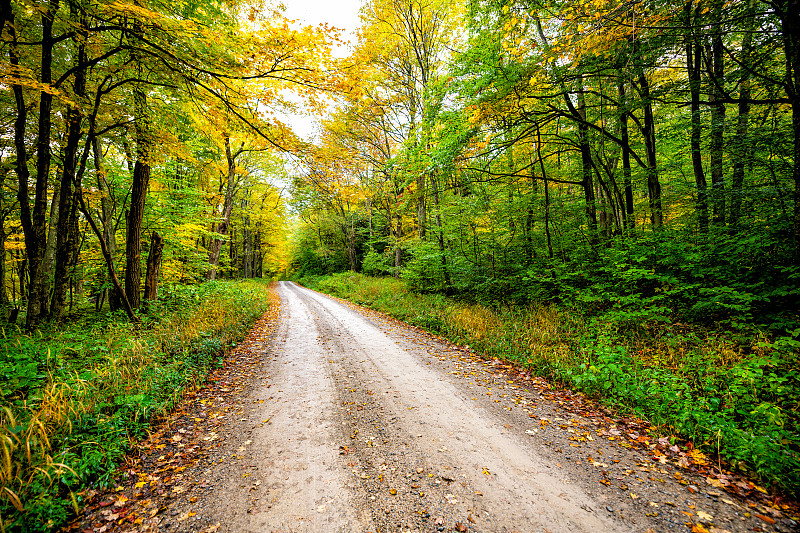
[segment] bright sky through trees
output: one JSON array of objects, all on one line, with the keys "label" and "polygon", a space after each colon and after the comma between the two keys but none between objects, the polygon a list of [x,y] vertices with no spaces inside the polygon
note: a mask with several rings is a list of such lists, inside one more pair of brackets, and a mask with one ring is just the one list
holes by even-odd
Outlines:
[{"label": "bright sky through trees", "polygon": [[[361,0],[339,0],[335,1],[325,0],[292,0],[286,4],[286,17],[295,20],[304,25],[317,25],[321,23],[326,23],[343,31],[342,39],[353,42],[355,38],[355,31],[360,24],[359,13],[362,4]],[[343,57],[349,54],[349,48],[340,46],[335,52],[338,56]]]},{"label": "bright sky through trees", "polygon": [[[359,14],[362,4],[361,0],[339,0],[335,1],[323,0],[292,0],[286,4],[285,17],[296,21],[299,26],[317,25],[325,23],[342,31],[342,40],[346,41],[348,45],[334,47],[334,56],[342,58],[348,56],[351,52],[356,39],[356,31],[360,24]],[[286,116],[285,120],[293,129],[299,137],[306,139],[312,137],[317,129],[318,122],[316,117],[296,114]]]}]

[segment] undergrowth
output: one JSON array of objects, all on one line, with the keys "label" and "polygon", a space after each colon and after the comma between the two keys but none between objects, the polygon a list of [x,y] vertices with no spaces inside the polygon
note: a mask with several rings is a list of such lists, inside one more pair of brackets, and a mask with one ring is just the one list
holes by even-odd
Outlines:
[{"label": "undergrowth", "polygon": [[459,344],[468,344],[487,356],[515,361],[539,373],[648,420],[666,434],[688,439],[734,467],[757,477],[760,481],[797,497],[800,492],[800,361],[798,355],[800,328],[787,335],[767,337],[756,333],[745,339],[739,334],[734,341],[723,332],[664,322],[631,321],[629,327],[620,327],[620,321],[600,313],[586,314],[576,305],[489,306],[455,300],[438,293],[417,293],[409,291],[405,282],[391,278],[373,278],[359,274],[343,273],[322,277],[309,277],[299,280],[307,286],[380,310],[394,317],[442,335]]},{"label": "undergrowth", "polygon": [[85,312],[63,327],[52,325],[29,335],[13,327],[0,330],[0,385],[2,396],[0,411],[0,525],[3,531],[37,532],[50,530],[63,524],[81,506],[81,491],[90,486],[106,486],[132,443],[146,435],[148,424],[172,407],[185,389],[201,384],[210,369],[221,361],[222,355],[239,340],[268,307],[267,284],[256,282],[216,282],[193,286],[178,286],[162,288],[159,300],[142,316],[143,326],[135,330],[122,314]]}]

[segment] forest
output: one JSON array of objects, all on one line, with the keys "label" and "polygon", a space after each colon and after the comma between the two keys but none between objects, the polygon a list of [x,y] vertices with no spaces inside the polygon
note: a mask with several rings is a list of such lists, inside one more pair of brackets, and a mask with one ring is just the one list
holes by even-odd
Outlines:
[{"label": "forest", "polygon": [[[3,0],[0,27],[0,128],[0,389],[0,525],[5,530],[49,530],[76,513],[86,486],[105,482],[152,418],[171,407],[180,388],[194,386],[269,305],[266,284],[252,280],[286,278],[369,305],[522,366],[651,420],[665,435],[686,439],[765,485],[796,497],[800,492],[800,52],[800,0],[686,0],[682,2],[518,0],[365,0],[359,30],[345,58],[331,52],[342,44],[340,31],[326,24],[304,27],[288,19],[281,4],[227,0]],[[320,126],[312,139],[300,138],[289,117],[314,116]]]}]

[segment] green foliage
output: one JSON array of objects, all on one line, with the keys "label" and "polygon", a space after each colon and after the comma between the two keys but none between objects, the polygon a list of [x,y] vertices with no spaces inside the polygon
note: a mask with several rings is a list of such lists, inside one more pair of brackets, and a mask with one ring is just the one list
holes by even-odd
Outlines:
[{"label": "green foliage", "polygon": [[202,382],[208,370],[219,363],[221,354],[236,343],[268,306],[266,284],[254,282],[214,282],[191,286],[166,286],[161,292],[162,300],[151,303],[140,330],[132,328],[124,315],[88,312],[64,329],[53,327],[31,336],[5,330],[0,356],[3,372],[0,378],[4,398],[2,451],[11,459],[0,471],[3,487],[16,496],[24,510],[20,512],[7,494],[0,502],[0,514],[5,531],[46,531],[61,524],[73,513],[73,506],[81,502],[80,490],[91,484],[103,486],[112,481],[115,469],[133,442],[145,436],[149,423],[174,405],[186,387]]},{"label": "green foliage", "polygon": [[654,424],[669,428],[677,434],[689,437],[706,449],[723,457],[734,466],[752,470],[764,481],[796,493],[800,484],[800,421],[796,414],[796,407],[800,402],[800,377],[797,354],[788,357],[775,351],[768,356],[751,356],[727,368],[721,367],[698,350],[691,354],[675,369],[646,365],[608,338],[598,338],[583,349],[583,364],[557,369],[558,378],[577,388],[647,418]]},{"label": "green foliage", "polygon": [[22,336],[14,339],[5,337],[4,347],[0,350],[0,391],[7,401],[12,401],[18,404],[23,402],[36,395],[43,385],[47,376],[48,362],[50,350],[29,336]]},{"label": "green foliage", "polygon": [[379,254],[371,248],[369,248],[362,262],[362,269],[365,274],[372,276],[389,275],[393,270],[392,258],[386,253]]}]

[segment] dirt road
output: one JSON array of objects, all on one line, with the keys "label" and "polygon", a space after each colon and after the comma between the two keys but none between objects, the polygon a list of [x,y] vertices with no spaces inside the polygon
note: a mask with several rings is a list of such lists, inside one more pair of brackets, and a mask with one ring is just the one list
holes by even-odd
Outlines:
[{"label": "dirt road", "polygon": [[[212,391],[165,430],[161,436],[198,441],[182,468],[172,469],[168,482],[183,488],[176,494],[164,484],[164,473],[146,478],[161,501],[133,528],[178,531],[297,532],[479,531],[486,532],[709,531],[789,531],[797,525],[771,506],[735,499],[706,480],[653,455],[654,445],[638,447],[637,421],[617,421],[577,395],[554,391],[544,382],[498,362],[484,361],[468,351],[385,317],[335,300],[285,281],[278,288],[283,312],[272,334],[250,346],[251,358],[242,362],[236,379],[220,377]],[[150,455],[165,457],[162,445]]]}]

